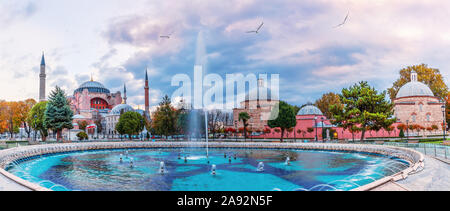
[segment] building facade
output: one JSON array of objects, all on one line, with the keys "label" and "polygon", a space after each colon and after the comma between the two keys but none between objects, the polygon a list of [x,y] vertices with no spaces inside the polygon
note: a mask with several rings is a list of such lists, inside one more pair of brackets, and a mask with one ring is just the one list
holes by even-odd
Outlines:
[{"label": "building facade", "polygon": [[279,101],[278,94],[273,92],[268,88],[264,84],[263,79],[258,79],[258,85],[256,89],[252,90],[245,96],[245,100],[240,103],[240,108],[233,109],[233,118],[235,125],[236,129],[244,127],[243,122],[239,120],[239,114],[242,112],[246,112],[249,114],[250,118],[247,123],[249,124],[247,128],[253,131],[262,130],[266,127],[272,109]]},{"label": "building facade", "polygon": [[442,131],[443,116],[441,108],[444,104],[436,97],[428,86],[418,81],[417,73],[413,71],[411,73],[411,81],[402,86],[399,90],[394,101],[394,114],[398,121],[404,124],[413,125],[419,125],[426,128],[431,127],[434,125],[439,127],[437,128]]}]

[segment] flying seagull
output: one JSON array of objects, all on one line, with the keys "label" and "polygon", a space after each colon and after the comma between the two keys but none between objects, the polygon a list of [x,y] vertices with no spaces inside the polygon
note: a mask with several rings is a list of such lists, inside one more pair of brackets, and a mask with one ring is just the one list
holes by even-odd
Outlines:
[{"label": "flying seagull", "polygon": [[340,24],[334,27],[335,28],[339,27],[345,24],[349,16],[349,12],[348,12],[343,22]]},{"label": "flying seagull", "polygon": [[262,27],[264,23],[262,22],[258,28],[256,30],[252,31],[247,31],[247,33],[258,33],[261,28]]},{"label": "flying seagull", "polygon": [[165,38],[169,39],[170,37],[173,33],[173,32],[167,35],[161,35],[160,38]]}]

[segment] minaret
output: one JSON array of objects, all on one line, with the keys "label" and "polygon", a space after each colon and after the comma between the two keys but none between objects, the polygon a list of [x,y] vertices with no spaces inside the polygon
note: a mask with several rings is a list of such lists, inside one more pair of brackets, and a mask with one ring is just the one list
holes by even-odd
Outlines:
[{"label": "minaret", "polygon": [[124,99],[123,97],[124,101],[124,104],[127,104],[127,99],[126,90],[126,86],[124,83]]},{"label": "minaret", "polygon": [[40,67],[40,76],[39,74],[40,79],[39,96],[39,102],[47,100],[45,95],[46,91],[45,92],[46,84],[46,80],[45,67],[45,63],[44,54],[43,52]]},{"label": "minaret", "polygon": [[145,88],[144,86],[145,92],[145,114],[149,116],[150,115],[149,110],[149,92],[148,77],[147,70],[146,68],[145,77]]}]

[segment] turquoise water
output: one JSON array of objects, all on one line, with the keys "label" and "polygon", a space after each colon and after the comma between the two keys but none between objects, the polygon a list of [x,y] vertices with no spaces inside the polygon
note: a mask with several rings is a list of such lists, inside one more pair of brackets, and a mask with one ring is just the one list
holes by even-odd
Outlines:
[{"label": "turquoise water", "polygon": [[[210,149],[208,159],[205,149],[140,149],[128,150],[128,157],[125,150],[111,150],[78,152],[45,156],[22,162],[8,169],[8,171],[24,179],[53,190],[64,191],[74,190],[113,191],[133,190],[162,191],[176,190],[187,191],[262,191],[281,190],[285,191],[304,190],[350,190],[359,186],[364,185],[407,167],[404,161],[369,154],[322,151],[251,149]],[[165,174],[158,173],[161,160],[165,163]],[[217,175],[211,175],[211,164],[217,165]],[[258,162],[264,162],[264,171],[257,171]],[[290,165],[286,165],[285,160],[290,157]],[[132,159],[133,167],[129,166]],[[122,154],[122,163],[120,160]]]}]

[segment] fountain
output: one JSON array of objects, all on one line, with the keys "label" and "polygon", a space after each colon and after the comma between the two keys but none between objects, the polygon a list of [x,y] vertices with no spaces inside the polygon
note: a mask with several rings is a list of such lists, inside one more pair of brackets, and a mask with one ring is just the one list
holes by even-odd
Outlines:
[{"label": "fountain", "polygon": [[216,175],[216,166],[217,165],[213,164],[211,169],[211,173],[212,175]]},{"label": "fountain", "polygon": [[285,166],[286,165],[290,166],[291,164],[290,163],[290,159],[291,158],[287,157],[285,162]]},{"label": "fountain", "polygon": [[165,165],[163,161],[160,162],[160,167],[159,172],[160,174],[164,174],[165,172]]},{"label": "fountain", "polygon": [[264,171],[264,163],[263,162],[259,162],[258,164],[257,171],[261,171],[259,172]]},{"label": "fountain", "polygon": [[130,167],[133,168],[134,167],[133,158],[130,158]]}]

